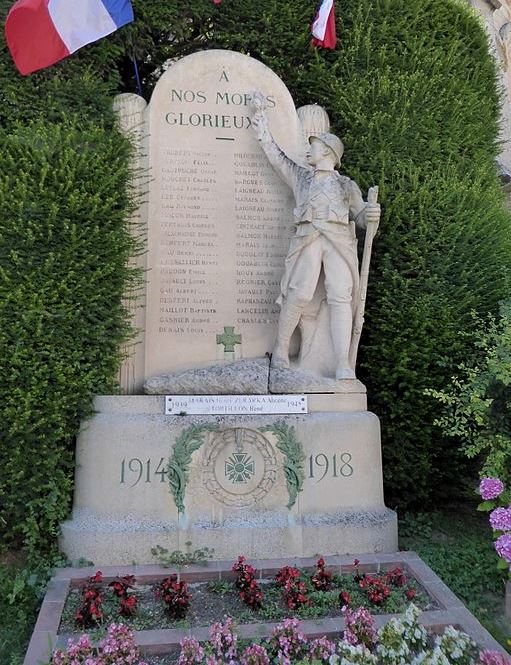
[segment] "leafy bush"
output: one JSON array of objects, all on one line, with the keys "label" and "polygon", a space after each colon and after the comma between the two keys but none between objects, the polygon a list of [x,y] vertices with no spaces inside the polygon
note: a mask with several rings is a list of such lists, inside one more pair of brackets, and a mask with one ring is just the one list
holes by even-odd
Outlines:
[{"label": "leafy bush", "polygon": [[62,558],[54,558],[35,564],[23,566],[20,562],[7,565],[0,563],[0,662],[4,665],[22,665],[27,645],[30,638],[40,605],[44,596],[53,566],[65,564]]},{"label": "leafy bush", "polygon": [[57,124],[35,120],[25,126],[15,125],[2,138],[0,161],[0,416],[0,522],[7,532],[3,542],[23,542],[32,551],[50,549],[57,535],[59,523],[68,515],[72,487],[74,456],[73,436],[81,420],[90,414],[92,395],[114,391],[114,379],[120,356],[119,346],[129,332],[121,296],[136,275],[125,265],[136,244],[128,232],[126,217],[132,207],[128,192],[130,145],[115,130],[69,116]]},{"label": "leafy bush", "polygon": [[444,413],[437,421],[447,435],[461,441],[461,448],[469,458],[476,458],[481,461],[481,476],[500,477],[507,485],[511,485],[511,300],[502,301],[499,319],[491,316],[485,321],[475,321],[476,329],[475,339],[476,351],[472,357],[458,366],[458,376],[452,378],[450,385],[442,390],[429,391],[443,406]]}]

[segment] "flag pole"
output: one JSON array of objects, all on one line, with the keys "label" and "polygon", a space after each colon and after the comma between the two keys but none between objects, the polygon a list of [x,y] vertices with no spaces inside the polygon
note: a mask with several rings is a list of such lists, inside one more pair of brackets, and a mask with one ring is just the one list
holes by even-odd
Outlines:
[{"label": "flag pole", "polygon": [[143,93],[139,73],[137,61],[133,49],[132,54],[132,60],[134,69],[135,79],[137,90],[137,94],[142,97],[143,97]]}]

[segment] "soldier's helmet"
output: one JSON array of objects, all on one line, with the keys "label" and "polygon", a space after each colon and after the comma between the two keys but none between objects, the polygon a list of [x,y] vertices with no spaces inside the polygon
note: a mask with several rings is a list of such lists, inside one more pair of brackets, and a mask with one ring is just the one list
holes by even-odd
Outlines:
[{"label": "soldier's helmet", "polygon": [[323,133],[321,134],[314,134],[309,137],[309,143],[314,139],[319,140],[332,150],[335,155],[337,159],[336,165],[339,165],[344,151],[344,146],[342,142],[338,137],[333,134],[329,133]]}]

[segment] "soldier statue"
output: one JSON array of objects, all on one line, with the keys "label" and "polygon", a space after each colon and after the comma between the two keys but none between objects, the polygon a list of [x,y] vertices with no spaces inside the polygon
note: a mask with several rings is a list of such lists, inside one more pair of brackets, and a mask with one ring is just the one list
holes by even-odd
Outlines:
[{"label": "soldier statue", "polygon": [[262,95],[254,93],[251,100],[255,111],[252,121],[259,141],[269,161],[293,191],[296,204],[294,211],[295,232],[287,254],[278,302],[281,306],[276,342],[273,351],[271,363],[274,368],[289,368],[289,348],[292,335],[299,323],[305,308],[312,301],[323,267],[331,336],[336,365],[335,379],[355,379],[355,372],[350,357],[354,316],[360,283],[355,225],[365,229],[369,223],[380,221],[380,205],[375,202],[364,202],[360,188],[354,181],[335,170],[340,164],[344,149],[342,141],[330,132],[310,136],[307,158],[308,167],[300,165],[288,157],[279,147],[269,131]]}]

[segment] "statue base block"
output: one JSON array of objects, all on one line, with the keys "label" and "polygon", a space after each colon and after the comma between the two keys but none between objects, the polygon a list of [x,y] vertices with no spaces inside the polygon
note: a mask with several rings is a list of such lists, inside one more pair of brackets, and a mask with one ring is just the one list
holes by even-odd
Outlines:
[{"label": "statue base block", "polygon": [[159,545],[172,551],[213,547],[216,558],[234,558],[240,553],[252,558],[388,552],[397,551],[397,519],[394,512],[384,507],[379,420],[365,409],[365,394],[357,404],[353,395],[313,395],[309,401],[310,413],[301,415],[165,416],[163,396],[108,396],[96,398],[94,418],[84,423],[77,441],[75,498],[72,518],[62,525],[61,548],[72,561],[83,557],[97,565],[153,562],[152,548]]}]

